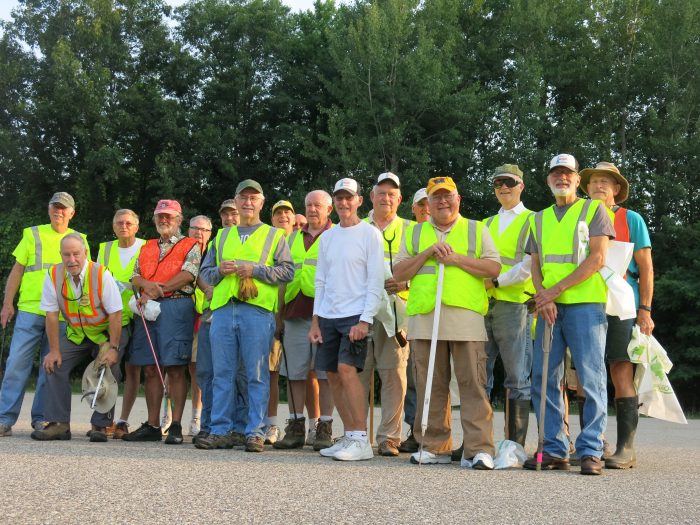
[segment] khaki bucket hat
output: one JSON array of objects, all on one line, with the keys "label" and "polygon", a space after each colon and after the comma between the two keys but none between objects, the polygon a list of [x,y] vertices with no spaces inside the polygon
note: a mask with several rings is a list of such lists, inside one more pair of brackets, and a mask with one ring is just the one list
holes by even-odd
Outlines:
[{"label": "khaki bucket hat", "polygon": [[615,203],[620,204],[629,198],[629,183],[621,174],[618,168],[613,164],[609,162],[598,162],[595,168],[587,168],[579,172],[581,180],[580,187],[584,193],[587,193],[586,189],[591,177],[597,174],[603,174],[612,176],[620,186],[620,190],[618,194],[615,198]]},{"label": "khaki bucket hat", "polygon": [[93,360],[87,367],[83,375],[82,382],[82,388],[83,398],[87,399],[90,404],[94,396],[96,397],[95,410],[100,413],[106,413],[115,406],[118,394],[118,385],[109,367],[106,368],[103,380],[98,392],[97,387],[102,368],[97,364],[97,360]]}]

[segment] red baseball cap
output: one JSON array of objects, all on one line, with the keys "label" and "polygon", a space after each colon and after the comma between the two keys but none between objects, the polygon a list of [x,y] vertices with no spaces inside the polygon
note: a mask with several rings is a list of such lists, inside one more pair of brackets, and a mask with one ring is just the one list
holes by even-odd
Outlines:
[{"label": "red baseball cap", "polygon": [[181,215],[182,213],[181,205],[176,200],[171,200],[163,199],[158,202],[153,214],[155,215],[160,214]]}]

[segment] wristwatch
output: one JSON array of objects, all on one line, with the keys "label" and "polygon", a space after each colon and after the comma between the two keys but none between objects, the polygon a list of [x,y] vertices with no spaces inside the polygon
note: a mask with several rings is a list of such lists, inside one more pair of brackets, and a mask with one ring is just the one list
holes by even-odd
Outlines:
[{"label": "wristwatch", "polygon": [[495,288],[498,288],[499,286],[498,278],[492,278],[491,281]]},{"label": "wristwatch", "polygon": [[110,349],[117,351],[119,350],[119,346],[117,345],[110,345]]}]

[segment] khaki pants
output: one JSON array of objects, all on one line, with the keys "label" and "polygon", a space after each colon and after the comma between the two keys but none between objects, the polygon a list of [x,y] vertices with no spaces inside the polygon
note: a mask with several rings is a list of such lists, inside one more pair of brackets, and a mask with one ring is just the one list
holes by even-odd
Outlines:
[{"label": "khaki pants", "polygon": [[371,375],[372,370],[376,368],[381,381],[381,421],[377,429],[376,438],[378,444],[388,439],[400,444],[401,439],[403,408],[407,386],[406,365],[409,353],[408,343],[405,347],[399,347],[394,337],[388,337],[383,325],[377,322],[373,327],[374,335],[368,346],[368,352],[364,369],[359,375],[366,394],[365,399],[368,399],[370,381],[375,380]]},{"label": "khaki pants", "polygon": [[[493,437],[493,412],[485,392],[486,372],[485,342],[459,341],[438,341],[436,352],[427,430],[423,442],[424,449],[436,454],[449,454],[453,448],[451,434],[451,407],[449,389],[451,374],[450,357],[453,362],[461,400],[461,421],[464,438],[464,458],[470,458],[479,452],[485,452],[493,456],[495,452]],[[417,408],[414,426],[416,439],[421,442],[420,431],[430,349],[430,340],[413,340],[413,344],[417,399]]]}]

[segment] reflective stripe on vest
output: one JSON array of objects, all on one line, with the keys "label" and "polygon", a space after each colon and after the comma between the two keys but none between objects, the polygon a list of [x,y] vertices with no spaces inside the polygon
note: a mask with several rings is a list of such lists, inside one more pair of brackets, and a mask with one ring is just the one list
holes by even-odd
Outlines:
[{"label": "reflective stripe on vest", "polygon": [[[538,252],[543,279],[544,288],[550,288],[573,272],[588,254],[581,259],[579,255],[579,222],[589,225],[601,203],[600,201],[579,199],[567,211],[561,221],[557,220],[553,206],[539,212],[531,220],[538,248]],[[563,304],[596,303],[605,303],[607,299],[607,288],[600,274],[596,272],[586,280],[564,291],[554,302]],[[573,238],[573,242],[569,243],[568,238]],[[545,235],[545,224],[547,227]]]},{"label": "reflective stripe on vest", "polygon": [[[258,265],[273,266],[274,262],[272,249],[273,243],[279,242],[285,231],[262,223],[245,242],[241,244],[236,225],[219,231],[215,243],[217,248],[216,259],[217,266],[224,260],[233,261],[237,263],[251,262]],[[210,306],[213,311],[228,303],[230,299],[238,296],[240,278],[235,274],[227,275],[215,286]],[[278,294],[278,285],[272,285],[252,278],[258,290],[258,296],[247,301],[247,303],[261,307],[274,312],[277,308]]]},{"label": "reflective stripe on vest", "polygon": [[67,324],[67,338],[76,344],[80,344],[86,336],[92,341],[99,344],[108,340],[107,332],[109,324],[109,315],[104,309],[102,302],[102,282],[105,269],[104,266],[88,261],[82,288],[81,298],[76,300],[73,291],[73,287],[66,282],[66,272],[62,263],[53,266],[50,271],[51,278],[55,289],[60,311]]},{"label": "reflective stripe on vest", "polygon": [[[446,265],[442,300],[442,304],[472,310],[483,315],[488,311],[488,299],[482,278],[474,276],[455,265]],[[430,257],[411,280],[411,292],[407,305],[407,315],[426,314],[434,310],[437,285],[437,277],[436,273],[437,263],[434,257]],[[445,239],[457,253],[476,258],[481,256],[482,231],[485,225],[481,222],[459,217]],[[418,243],[406,247],[409,255],[414,256],[437,242],[437,235],[433,225],[428,222],[413,225],[409,228],[411,239],[418,238]],[[415,234],[415,229],[419,229],[419,235]]]},{"label": "reflective stripe on vest", "polygon": [[317,236],[312,245],[306,251],[303,234],[299,230],[292,233],[288,239],[291,254],[295,267],[294,279],[286,286],[284,301],[287,304],[294,300],[300,292],[307,297],[311,298],[315,297],[315,277],[319,246],[319,240],[323,232]]}]

